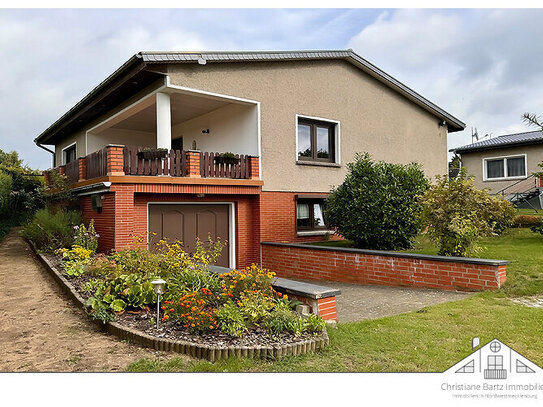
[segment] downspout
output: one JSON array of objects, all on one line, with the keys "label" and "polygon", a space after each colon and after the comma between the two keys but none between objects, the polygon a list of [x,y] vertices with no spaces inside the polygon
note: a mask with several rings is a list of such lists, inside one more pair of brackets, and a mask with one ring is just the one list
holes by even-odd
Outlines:
[{"label": "downspout", "polygon": [[40,148],[41,148],[46,151],[50,152],[52,155],[52,159],[53,163],[52,167],[53,169],[56,165],[56,156],[55,152],[42,145],[38,143],[35,144]]}]

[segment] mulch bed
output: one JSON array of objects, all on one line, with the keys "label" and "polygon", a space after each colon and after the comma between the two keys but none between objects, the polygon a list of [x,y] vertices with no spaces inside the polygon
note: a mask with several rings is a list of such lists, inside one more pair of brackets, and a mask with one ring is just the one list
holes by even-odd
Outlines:
[{"label": "mulch bed", "polygon": [[[121,313],[115,313],[115,322],[129,328],[134,329],[155,337],[176,340],[181,340],[200,345],[221,346],[227,347],[234,346],[267,346],[297,344],[315,338],[314,334],[304,333],[298,337],[288,333],[273,335],[258,326],[247,330],[243,337],[235,337],[218,330],[197,334],[191,333],[185,328],[172,321],[160,322],[158,330],[155,324],[150,324],[151,320],[156,321],[156,305],[149,307],[145,310],[127,310]],[[67,278],[69,282],[82,298],[87,299],[91,296],[82,290],[83,285],[94,277],[84,276],[77,278]],[[57,256],[43,255],[60,271],[61,269],[61,258]]]}]

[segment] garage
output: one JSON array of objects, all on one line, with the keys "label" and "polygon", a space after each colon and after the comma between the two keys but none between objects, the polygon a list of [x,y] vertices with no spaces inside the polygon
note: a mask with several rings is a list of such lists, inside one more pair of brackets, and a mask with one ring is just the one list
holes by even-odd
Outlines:
[{"label": "garage", "polygon": [[233,267],[229,259],[233,258],[230,245],[230,232],[231,204],[222,204],[205,203],[199,204],[189,203],[161,204],[150,203],[148,211],[148,231],[157,234],[149,236],[151,245],[163,239],[169,242],[178,241],[182,242],[184,250],[189,253],[194,253],[197,238],[204,242],[210,237],[215,242],[219,237],[225,246],[216,264],[225,267]]}]

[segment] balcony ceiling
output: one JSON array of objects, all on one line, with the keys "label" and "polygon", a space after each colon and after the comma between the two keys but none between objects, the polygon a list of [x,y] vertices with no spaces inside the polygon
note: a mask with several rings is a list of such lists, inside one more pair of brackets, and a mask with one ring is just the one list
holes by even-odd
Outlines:
[{"label": "balcony ceiling", "polygon": [[[212,98],[176,93],[171,94],[171,108],[172,126],[205,114],[229,104],[228,101],[214,99]],[[156,128],[156,105],[154,104],[118,123],[111,128],[138,131],[155,132]]]}]

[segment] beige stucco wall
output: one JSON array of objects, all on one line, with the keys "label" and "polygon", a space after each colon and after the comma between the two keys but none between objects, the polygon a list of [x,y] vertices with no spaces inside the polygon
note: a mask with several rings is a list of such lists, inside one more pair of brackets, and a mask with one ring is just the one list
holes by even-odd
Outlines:
[{"label": "beige stucco wall", "polygon": [[[211,112],[181,123],[172,128],[172,139],[183,137],[184,149],[191,149],[194,140],[196,143],[196,148],[202,151],[213,152],[232,152],[236,154],[241,154],[258,155],[258,143],[257,136],[258,122],[256,109],[255,105],[228,104]],[[202,129],[210,129],[209,135],[202,133]]]},{"label": "beige stucco wall", "polygon": [[62,150],[76,141],[76,157],[86,156],[85,141],[85,131],[78,131],[78,132],[69,137],[66,138],[59,142],[55,147],[55,162],[57,166],[64,164]]},{"label": "beige stucco wall", "polygon": [[[261,105],[262,163],[263,189],[270,191],[293,191],[328,192],[332,186],[342,182],[346,173],[346,163],[353,161],[356,152],[370,151],[374,159],[403,163],[414,161],[420,162],[429,178],[439,174],[445,174],[447,166],[447,128],[439,125],[440,120],[381,83],[344,61],[302,61],[296,62],[235,64],[171,65],[169,69],[171,84],[259,101]],[[340,121],[341,132],[340,141],[341,168],[296,165],[296,114],[329,119]]]},{"label": "beige stucco wall", "polygon": [[473,175],[475,179],[475,185],[479,188],[489,188],[493,192],[498,192],[519,180],[495,181],[483,181],[483,159],[524,154],[527,154],[527,175],[542,170],[537,165],[543,161],[543,145],[530,145],[528,146],[498,149],[484,151],[464,153],[461,154],[462,166],[467,169],[468,174]]},{"label": "beige stucco wall", "polygon": [[87,137],[87,147],[89,154],[102,148],[109,144],[117,144],[131,146],[139,146],[156,148],[156,133],[140,131],[113,128],[109,128],[98,134],[89,133]]}]

